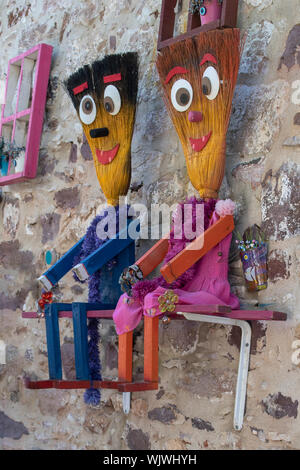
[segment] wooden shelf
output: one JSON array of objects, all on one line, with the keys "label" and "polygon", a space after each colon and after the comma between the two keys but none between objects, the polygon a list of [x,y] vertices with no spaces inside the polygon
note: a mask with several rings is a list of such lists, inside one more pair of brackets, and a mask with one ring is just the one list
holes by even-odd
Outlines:
[{"label": "wooden shelf", "polygon": [[[174,313],[168,315],[171,319],[178,320],[183,320],[182,315],[178,315],[178,312],[189,313],[195,313],[199,315],[203,314],[207,315],[208,314],[222,316],[229,318],[250,321],[268,320],[271,321],[286,321],[287,317],[286,313],[270,310],[233,310],[228,306],[217,305],[213,306],[183,305],[177,305]],[[114,310],[103,310],[99,311],[95,310],[87,311],[87,318],[98,318],[112,320],[113,316]],[[37,319],[42,318],[35,312],[22,312],[22,318],[27,319]],[[59,318],[72,318],[72,311],[59,311]]]},{"label": "wooden shelf", "polygon": [[199,34],[200,33],[219,28],[235,28],[237,23],[238,0],[223,0],[221,18],[218,20],[205,24],[201,25],[201,19],[199,14],[188,13],[187,31],[183,34],[174,37],[175,15],[175,8],[178,0],[162,0],[161,14],[160,19],[160,24],[157,47],[158,50],[182,40],[190,38]]},{"label": "wooden shelf", "polygon": [[54,388],[55,389],[62,389],[66,390],[71,389],[87,389],[91,387],[98,389],[114,389],[123,392],[143,391],[150,390],[154,390],[158,389],[158,382],[131,382],[127,383],[123,381],[104,380],[100,381],[72,380],[50,380],[52,379],[36,381],[31,381],[27,378],[24,379],[24,384],[27,389],[35,390],[48,389]]}]

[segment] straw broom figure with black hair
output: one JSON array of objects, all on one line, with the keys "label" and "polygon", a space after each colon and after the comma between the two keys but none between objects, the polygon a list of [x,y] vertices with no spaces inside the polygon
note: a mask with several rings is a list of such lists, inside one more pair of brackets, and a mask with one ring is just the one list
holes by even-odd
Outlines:
[{"label": "straw broom figure with black hair", "polygon": [[[88,279],[89,289],[88,303],[100,303],[110,309],[115,305],[120,295],[120,288],[118,282],[122,270],[129,264],[134,262],[135,250],[134,240],[118,240],[118,232],[115,240],[101,239],[97,230],[100,224],[105,228],[111,216],[115,218],[114,222],[117,228],[122,209],[127,220],[128,210],[127,206],[119,207],[119,198],[127,195],[131,177],[131,144],[134,126],[138,83],[138,62],[137,53],[130,53],[107,56],[91,65],[86,65],[69,77],[64,83],[82,124],[85,135],[91,149],[98,180],[106,198],[108,206],[106,210],[95,218],[88,229],[86,235],[46,272],[39,279],[45,289],[50,290],[69,271],[73,269],[75,279],[83,283]],[[99,353],[99,319],[88,319],[89,380],[101,380],[101,367]],[[100,391],[91,386],[84,396],[86,403],[96,405],[100,403]],[[109,261],[103,265],[104,258]]]}]

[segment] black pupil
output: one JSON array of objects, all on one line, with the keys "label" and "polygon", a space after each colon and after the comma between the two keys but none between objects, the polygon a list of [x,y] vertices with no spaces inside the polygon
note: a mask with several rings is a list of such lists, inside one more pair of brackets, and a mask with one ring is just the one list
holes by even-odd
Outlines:
[{"label": "black pupil", "polygon": [[186,105],[189,101],[189,96],[188,92],[183,92],[180,96],[180,102],[182,105]]},{"label": "black pupil", "polygon": [[107,112],[111,112],[112,111],[112,107],[110,103],[108,102],[105,103],[105,108]]},{"label": "black pupil", "polygon": [[90,112],[92,108],[92,104],[90,100],[86,100],[84,106],[85,110],[89,112],[89,110]]},{"label": "black pupil", "polygon": [[212,85],[210,79],[208,77],[204,77],[202,83],[202,88],[203,94],[207,96],[208,95],[211,93],[212,89]]}]

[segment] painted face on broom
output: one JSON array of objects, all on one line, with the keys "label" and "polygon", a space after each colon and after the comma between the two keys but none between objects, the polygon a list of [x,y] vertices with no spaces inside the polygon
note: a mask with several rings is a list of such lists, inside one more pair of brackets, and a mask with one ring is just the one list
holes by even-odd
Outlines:
[{"label": "painted face on broom", "polygon": [[182,144],[186,160],[189,177],[193,185],[203,198],[216,198],[224,175],[225,161],[226,134],[228,126],[234,89],[237,77],[240,54],[239,47],[240,43],[239,30],[235,29],[217,30],[201,33],[190,39],[182,40],[162,49],[157,58],[157,67],[163,88],[168,110]]},{"label": "painted face on broom", "polygon": [[86,66],[75,73],[66,81],[66,86],[80,119],[87,139],[92,152],[98,180],[109,204],[117,205],[120,196],[126,195],[129,187],[131,175],[131,143],[135,117],[138,76],[137,54],[133,53],[107,56],[102,60],[94,62],[91,66]]}]

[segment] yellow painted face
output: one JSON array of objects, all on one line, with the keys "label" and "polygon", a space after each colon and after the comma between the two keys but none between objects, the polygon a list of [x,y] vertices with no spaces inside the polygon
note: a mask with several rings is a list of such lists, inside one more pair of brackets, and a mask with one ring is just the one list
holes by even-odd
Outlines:
[{"label": "yellow painted face", "polygon": [[229,121],[233,94],[238,72],[239,60],[239,30],[235,29],[216,30],[200,34],[196,37],[176,42],[172,45],[162,49],[157,59],[157,66],[164,92],[169,113],[181,141],[185,156],[189,177],[193,185],[203,198],[217,198],[224,174],[225,162],[226,135]]},{"label": "yellow painted face", "polygon": [[91,67],[86,66],[70,78],[67,83],[67,87],[77,111],[83,127],[84,132],[92,152],[95,167],[99,183],[106,197],[108,204],[117,205],[119,201],[119,197],[127,195],[131,176],[131,143],[135,118],[137,86],[137,56],[133,53],[120,55],[108,56],[102,60],[93,63]]},{"label": "yellow painted face", "polygon": [[[115,103],[112,98],[103,99],[99,99],[95,96],[89,95],[84,98],[83,105],[95,110],[95,120],[90,124],[85,123],[85,111],[80,112],[80,116],[85,134],[92,152],[98,180],[109,204],[114,205],[118,205],[119,197],[127,194],[130,182],[131,172],[131,143],[134,124],[135,110],[135,106],[131,105],[127,102],[122,105],[118,89],[113,85],[109,85],[110,95],[116,97]],[[118,106],[118,100],[120,103],[120,109],[116,114],[112,114],[111,108]]]}]

